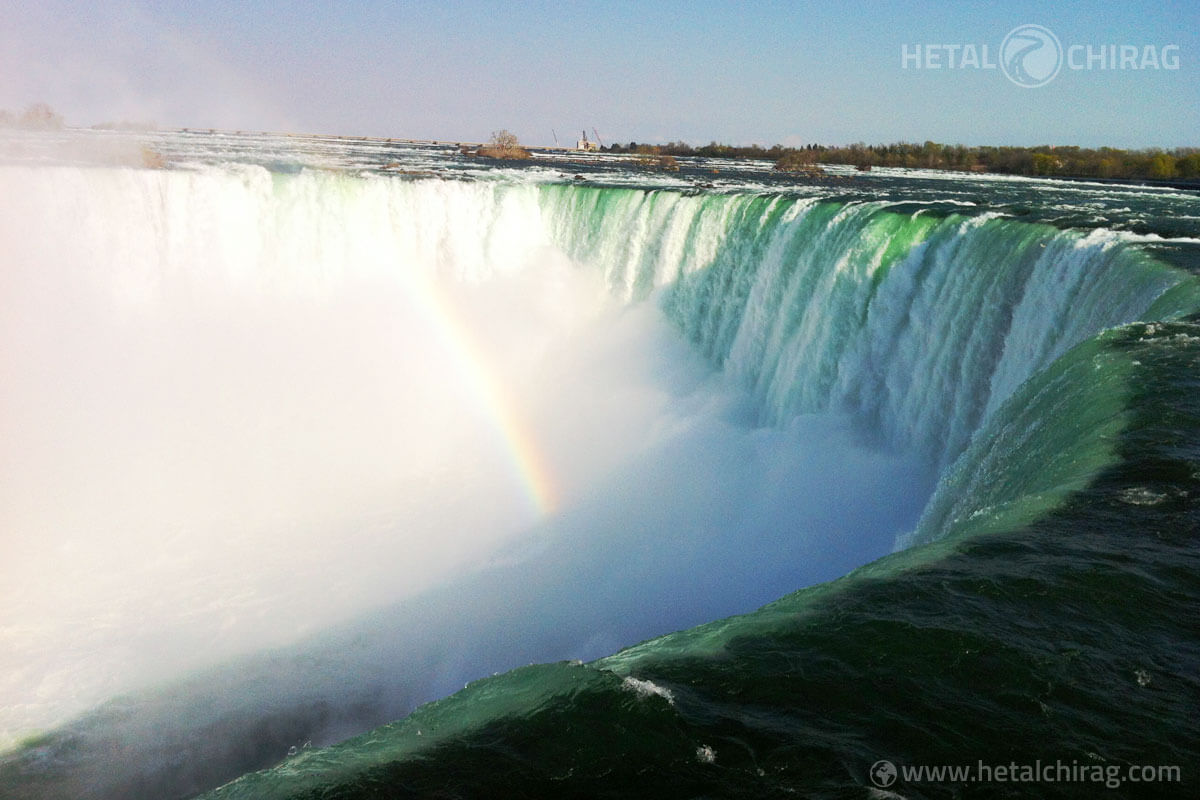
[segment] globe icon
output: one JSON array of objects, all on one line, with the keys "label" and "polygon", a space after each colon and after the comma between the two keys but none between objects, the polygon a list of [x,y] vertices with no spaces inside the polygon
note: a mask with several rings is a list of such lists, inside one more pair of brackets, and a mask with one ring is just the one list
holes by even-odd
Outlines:
[{"label": "globe icon", "polygon": [[879,760],[873,764],[870,770],[870,780],[877,786],[881,788],[886,788],[892,785],[897,780],[897,768],[891,761],[885,760]]},{"label": "globe icon", "polygon": [[1063,61],[1063,52],[1061,44],[1055,34],[1043,26],[1027,24],[1016,27],[1005,36],[1000,49],[1000,65],[1005,75],[1014,83],[1025,88],[1037,88],[1050,82],[1060,71]]}]

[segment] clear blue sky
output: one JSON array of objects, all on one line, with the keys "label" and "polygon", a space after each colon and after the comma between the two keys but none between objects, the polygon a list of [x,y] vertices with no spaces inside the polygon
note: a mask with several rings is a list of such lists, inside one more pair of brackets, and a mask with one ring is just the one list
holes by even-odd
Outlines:
[{"label": "clear blue sky", "polygon": [[[843,143],[930,139],[971,144],[1107,144],[1124,147],[1200,146],[1200,5],[1196,0],[1052,3],[906,2],[730,3],[518,2],[280,2],[193,0],[89,2],[0,0],[0,107],[16,111],[36,100],[48,102],[76,125],[121,119],[150,119],[163,126],[206,126],[478,140],[505,126],[530,143],[550,143],[552,128],[565,141],[594,126],[607,141]],[[1179,45],[1178,70],[1068,70],[1040,89],[1018,88],[998,70],[900,68],[904,44],[988,44],[993,61],[1006,32],[1026,22],[1050,28],[1064,44]]]}]

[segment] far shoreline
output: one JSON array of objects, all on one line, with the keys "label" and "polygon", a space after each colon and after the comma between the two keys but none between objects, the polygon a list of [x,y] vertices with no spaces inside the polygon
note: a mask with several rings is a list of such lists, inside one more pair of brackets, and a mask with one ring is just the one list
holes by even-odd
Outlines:
[{"label": "far shoreline", "polygon": [[[456,139],[391,137],[345,134],[195,127],[122,126],[103,124],[91,126],[64,125],[50,128],[0,127],[0,132],[35,134],[59,132],[105,133],[131,135],[173,134],[288,138],[443,147],[452,147],[464,151],[486,147],[487,143]],[[912,164],[857,164],[848,159],[826,160],[821,157],[827,153],[873,152],[862,145],[854,145],[849,148],[827,148],[812,151],[811,165],[822,166],[859,167],[860,172],[869,173],[875,167],[906,170],[939,172],[963,177],[988,176],[1057,180],[1071,182],[1173,189],[1200,193],[1200,177],[1107,176],[1072,173],[1027,174],[1022,172],[974,167],[970,169]],[[630,142],[638,151],[631,152],[629,146],[613,144],[594,151],[556,145],[524,145],[530,152],[550,157],[533,161],[585,164],[594,161],[598,155],[635,161],[649,154],[689,159],[727,159],[778,163],[777,154],[804,152],[804,148],[787,148],[777,145],[769,149],[711,144],[702,148],[680,147],[682,143],[652,144],[640,145]],[[962,148],[969,151],[1000,151],[1035,154],[1062,151],[1129,153],[1135,154],[1184,153],[1200,162],[1200,148],[1174,148],[1173,152],[1155,148],[1133,151],[1112,148],[1084,149],[1073,146],[1010,147],[998,148],[935,145],[939,147]],[[802,173],[780,169],[782,175],[793,174],[800,178]],[[718,147],[722,153],[696,152]],[[878,145],[873,148],[894,147],[898,145]]]},{"label": "far shoreline", "polygon": [[[1022,172],[993,169],[966,169],[942,166],[882,164],[872,164],[867,168],[880,167],[933,171],[965,176],[984,175],[1097,183],[1112,185],[1141,186],[1200,191],[1200,174],[1194,177],[1108,176],[1069,173],[1027,174]],[[719,158],[779,162],[774,153],[800,152],[804,148],[786,148],[776,145],[770,149],[758,148],[763,155],[753,155],[753,149],[723,145],[715,145],[731,152],[719,154],[678,152],[675,143],[638,145],[646,152],[631,152],[620,145],[611,145],[592,151],[555,145],[524,145],[528,150],[557,156],[576,154],[582,156],[579,163],[585,163],[596,155],[623,156],[635,160],[641,155],[668,155],[680,158]],[[203,134],[273,136],[454,147],[461,149],[483,147],[488,143],[451,139],[427,139],[339,134],[236,130],[184,127],[157,130],[164,132]],[[1173,148],[1170,152],[1157,147],[1138,150],[1124,150],[1117,148],[1082,148],[1072,145],[1029,147],[964,147],[970,151],[990,150],[1034,153],[1065,151],[1128,153],[1150,153],[1183,152],[1196,155],[1196,162],[1200,166],[1200,148]],[[826,161],[817,156],[813,164],[857,166],[853,161],[843,160]],[[844,151],[862,147],[855,145],[848,148],[827,148],[826,151]],[[942,148],[963,146],[936,145]]]}]

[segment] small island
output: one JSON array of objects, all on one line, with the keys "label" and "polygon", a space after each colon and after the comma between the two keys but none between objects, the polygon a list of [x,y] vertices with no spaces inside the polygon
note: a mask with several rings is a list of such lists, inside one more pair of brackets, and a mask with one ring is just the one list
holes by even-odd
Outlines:
[{"label": "small island", "polygon": [[489,143],[482,146],[476,151],[476,155],[495,159],[514,160],[526,160],[531,158],[530,152],[520,144],[518,137],[506,129],[502,129],[492,133]]}]

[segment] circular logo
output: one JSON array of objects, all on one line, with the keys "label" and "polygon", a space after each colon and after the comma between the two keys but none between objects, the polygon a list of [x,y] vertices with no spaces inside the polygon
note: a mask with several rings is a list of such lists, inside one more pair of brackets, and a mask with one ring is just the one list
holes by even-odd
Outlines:
[{"label": "circular logo", "polygon": [[886,788],[892,785],[896,780],[898,775],[896,766],[890,761],[886,760],[879,760],[872,765],[869,772],[871,781],[878,787],[882,788]]},{"label": "circular logo", "polygon": [[1063,50],[1060,42],[1053,32],[1043,26],[1027,24],[1016,27],[1007,34],[1000,47],[1000,64],[1005,75],[1014,83],[1024,88],[1036,88],[1048,84],[1060,71],[1063,61]]}]

